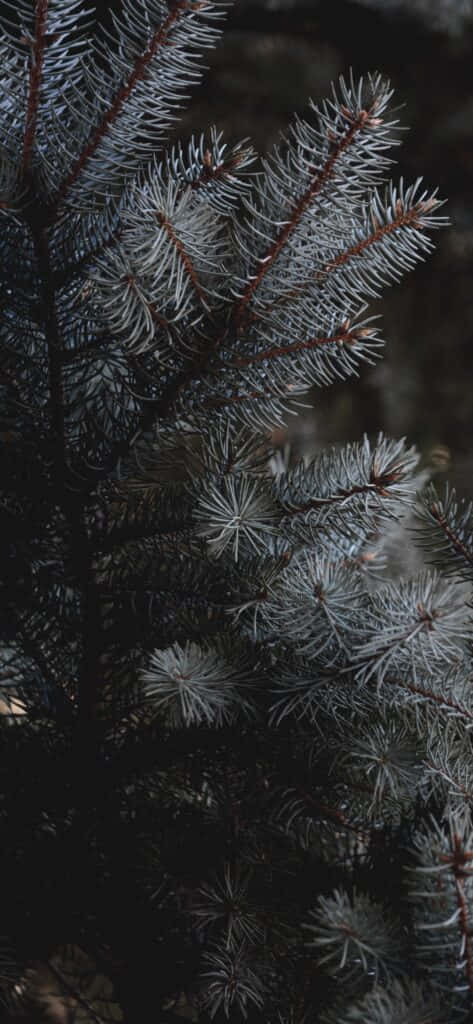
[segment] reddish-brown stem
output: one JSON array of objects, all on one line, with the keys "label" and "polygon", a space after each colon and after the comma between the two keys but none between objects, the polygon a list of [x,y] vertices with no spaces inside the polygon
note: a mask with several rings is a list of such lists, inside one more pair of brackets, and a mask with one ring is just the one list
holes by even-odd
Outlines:
[{"label": "reddish-brown stem", "polygon": [[[232,361],[232,366],[248,366],[254,363],[291,354],[298,351],[307,350],[332,344],[349,345],[355,343],[363,331],[352,330],[351,332],[347,327],[330,336],[324,336],[316,337],[282,346],[276,346],[248,356],[238,357]],[[365,334],[369,333],[366,329]]]},{"label": "reddish-brown stem", "polygon": [[457,552],[461,554],[470,565],[473,565],[473,556],[471,552],[461,540],[453,531],[448,524],[446,519],[434,504],[429,510],[431,514],[445,534],[448,539]]},{"label": "reddish-brown stem", "polygon": [[[183,182],[182,191],[190,187],[193,190],[197,190],[210,181],[221,179],[236,169],[245,157],[245,153],[241,152],[234,155],[216,168],[205,164],[198,178],[190,182]],[[54,277],[55,285],[58,288],[81,270],[91,259],[119,242],[122,234],[122,229],[118,229],[114,235],[101,243],[88,252],[75,263],[57,272]],[[0,208],[5,205],[0,202]]]},{"label": "reddish-brown stem", "polygon": [[416,222],[421,214],[431,207],[431,202],[427,201],[417,204],[409,210],[400,212],[396,218],[388,224],[378,227],[364,239],[340,253],[335,259],[329,262],[306,281],[297,287],[282,293],[275,302],[271,303],[249,316],[248,320],[260,319],[269,313],[273,308],[298,297],[303,294],[308,284],[313,281],[325,281],[328,275],[350,260],[354,256],[359,255],[372,246],[379,242],[382,237],[389,234],[403,226],[409,224],[417,226]]},{"label": "reddish-brown stem", "polygon": [[[316,338],[286,346],[273,348],[247,357],[240,357],[232,361],[232,366],[245,366],[269,358],[290,354],[296,351],[327,345],[331,343],[352,344],[364,333],[371,333],[371,329],[349,330],[342,330],[331,336]],[[254,390],[248,393],[240,394],[236,393],[232,395],[205,399],[201,404],[201,409],[214,409],[237,404],[254,399],[269,399],[277,397],[269,391]],[[192,374],[190,374],[185,378],[185,382],[190,382]]]},{"label": "reddish-brown stem", "polygon": [[467,867],[473,859],[473,853],[465,851],[459,835],[454,832],[453,839],[453,849],[451,855],[440,855],[440,861],[451,865],[454,876],[458,908],[460,912],[459,917],[459,925],[465,952],[465,971],[470,990],[473,995],[473,952],[472,929],[469,917],[468,903],[465,893],[465,879],[471,876],[471,867]]},{"label": "reddish-brown stem", "polygon": [[440,695],[422,687],[409,683],[404,683],[397,679],[389,680],[388,678],[387,682],[393,682],[397,685],[408,690],[412,693],[417,694],[432,702],[445,707],[473,721],[473,713],[467,709],[444,695]]},{"label": "reddish-brown stem", "polygon": [[[113,460],[125,453],[154,421],[168,414],[179,394],[197,376],[205,371],[210,357],[216,350],[221,339],[210,339],[204,350],[177,374],[165,397],[150,405],[143,417],[141,425],[132,438],[126,444],[119,442],[111,456]],[[420,214],[432,206],[432,201],[420,202],[410,210],[399,213],[396,219],[384,227],[377,227],[373,233],[361,242],[347,250],[325,267],[323,273],[328,274],[356,253],[361,252],[385,234],[391,232],[403,224],[414,223]],[[236,394],[205,399],[200,405],[201,410],[219,408],[249,400],[275,398],[269,391],[253,391],[246,394]],[[385,487],[393,482],[395,478],[377,478],[374,474],[369,487],[365,484],[365,491],[376,489],[380,495],[386,496]]]},{"label": "reddish-brown stem", "polygon": [[[416,222],[424,210],[426,204],[421,202],[406,211],[402,209],[395,219],[389,223],[378,227],[366,238],[352,246],[340,254],[333,260],[328,263],[319,274],[324,278],[330,273],[350,260],[353,256],[358,255],[377,242],[383,237],[390,234],[398,228],[408,224],[414,224],[416,227]],[[316,274],[316,278],[320,275]]]},{"label": "reddish-brown stem", "polygon": [[158,326],[168,331],[175,337],[176,333],[174,325],[161,314],[158,311],[153,303],[149,303],[148,308],[153,319]]},{"label": "reddish-brown stem", "polygon": [[204,155],[204,165],[198,177],[188,183],[192,190],[197,190],[208,182],[217,180],[224,178],[238,167],[246,157],[247,153],[243,151],[233,154],[227,161],[223,161],[220,165],[213,167],[211,161],[211,154],[208,149]]},{"label": "reddish-brown stem", "polygon": [[[128,98],[137,84],[145,78],[146,72],[150,63],[160,49],[168,44],[169,35],[173,27],[184,11],[190,7],[189,0],[179,0],[172,8],[162,25],[157,29],[144,53],[136,59],[133,69],[127,81],[122,85],[100,123],[93,133],[69,174],[60,188],[55,199],[55,209],[62,202],[67,192],[78,178],[80,174],[97,149],[110,127],[116,120]],[[192,9],[198,10],[197,3]]]},{"label": "reddish-brown stem", "polygon": [[205,296],[199,282],[198,277],[192,262],[182,242],[175,233],[172,225],[162,212],[158,212],[156,216],[159,223],[166,233],[171,243],[174,247],[183,266],[186,274],[191,281],[194,289],[201,303],[206,306]]},{"label": "reddish-brown stem", "polygon": [[293,515],[302,514],[311,510],[342,502],[358,494],[366,494],[371,493],[376,489],[374,485],[370,484],[356,485],[348,489],[341,489],[338,494],[325,498],[313,498],[303,504],[296,507],[292,506],[285,510],[286,515]]},{"label": "reddish-brown stem", "polygon": [[388,474],[383,474],[378,476],[372,471],[369,483],[361,484],[345,489],[341,489],[337,494],[326,497],[314,497],[302,505],[294,506],[285,509],[285,515],[289,516],[304,513],[313,509],[322,508],[348,499],[358,494],[371,494],[374,492],[383,497],[387,497],[389,493],[386,489],[387,486],[398,481],[399,477],[399,470],[394,469]]},{"label": "reddish-brown stem", "polygon": [[[453,792],[453,787],[456,787],[457,791],[461,792],[464,800],[470,802],[473,800],[473,792],[464,785],[457,779],[453,777],[451,773],[447,773],[446,771],[442,771],[442,775],[449,783]],[[427,763],[429,768],[438,774],[439,772],[438,768],[433,760],[428,760]]]},{"label": "reddish-brown stem", "polygon": [[[175,335],[175,330],[174,325],[161,314],[159,312],[154,304],[150,302],[146,302],[141,295],[141,301],[144,302],[153,320],[157,325],[157,326],[169,331],[171,335]],[[122,279],[123,283],[126,283],[128,287],[135,289],[136,285],[136,278],[132,275],[125,275]]]},{"label": "reddish-brown stem", "polygon": [[47,22],[48,0],[38,0],[36,10],[34,39],[31,50],[31,60],[28,97],[26,110],[25,131],[23,149],[23,175],[27,177],[30,170],[32,153],[37,124],[37,116],[40,96],[41,82],[46,42],[46,28]]},{"label": "reddish-brown stem", "polygon": [[373,112],[373,107],[370,111],[362,110],[357,118],[353,120],[349,129],[334,147],[332,152],[309,186],[294,206],[288,220],[280,230],[275,239],[263,257],[259,259],[260,266],[258,272],[248,283],[236,309],[236,322],[241,322],[244,312],[254,293],[269,270],[276,260],[290,235],[297,226],[306,210],[323,187],[332,176],[337,162],[342,153],[349,147],[359,130],[369,122]]}]

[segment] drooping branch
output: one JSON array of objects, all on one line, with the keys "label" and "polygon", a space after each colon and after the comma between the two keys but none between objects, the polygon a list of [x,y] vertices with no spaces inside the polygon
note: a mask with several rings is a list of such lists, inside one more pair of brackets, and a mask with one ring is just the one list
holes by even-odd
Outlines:
[{"label": "drooping branch", "polygon": [[[304,341],[300,341],[284,346],[275,346],[257,353],[246,356],[238,356],[231,360],[230,366],[235,367],[249,366],[265,360],[291,355],[299,351],[307,351],[332,345],[354,345],[362,338],[370,336],[374,333],[373,328],[351,328],[347,322],[341,329],[332,335],[315,337]],[[221,409],[231,405],[237,405],[247,401],[258,400],[270,400],[278,396],[269,388],[262,390],[253,390],[249,392],[236,392],[229,395],[204,398],[198,407],[202,410]],[[166,402],[158,407],[162,410],[161,415],[169,410],[182,389],[190,384],[195,377],[206,369],[209,358],[218,345],[214,346],[208,352],[196,358],[195,362],[176,379],[172,394],[172,401],[170,405]],[[161,323],[161,317],[150,306],[150,311],[157,322],[162,326],[172,327],[172,325]],[[288,397],[292,388],[287,385]],[[155,403],[153,409],[157,409],[159,404]],[[148,412],[153,415],[151,408]],[[146,422],[150,421],[147,415]]]},{"label": "drooping branch", "polygon": [[354,832],[361,837],[369,838],[370,834],[367,830],[362,827],[351,822],[343,813],[343,812],[320,801],[309,793],[298,788],[298,792],[315,808],[317,812],[337,825],[337,827],[341,827]]},{"label": "drooping branch", "polygon": [[102,556],[112,552],[120,547],[147,539],[155,541],[166,539],[182,539],[186,535],[191,536],[193,522],[189,519],[187,523],[179,524],[169,521],[149,524],[144,527],[141,523],[128,525],[116,529],[102,537],[93,537],[90,541],[90,551],[94,557]]}]

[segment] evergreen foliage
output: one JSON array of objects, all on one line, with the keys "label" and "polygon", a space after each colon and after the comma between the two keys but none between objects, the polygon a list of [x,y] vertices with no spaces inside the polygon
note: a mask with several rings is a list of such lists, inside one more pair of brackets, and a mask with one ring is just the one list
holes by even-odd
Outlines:
[{"label": "evergreen foliage", "polygon": [[[415,185],[386,183],[389,149],[399,141],[389,85],[378,74],[339,83],[330,100],[294,121],[281,145],[260,165],[248,143],[228,146],[218,132],[163,151],[164,139],[189,86],[198,80],[201,51],[215,43],[225,5],[213,0],[123,0],[111,30],[96,37],[81,0],[12,0],[2,42],[1,257],[1,490],[2,598],[0,684],[8,712],[1,717],[2,1019],[147,1022],[247,1020],[267,1024],[422,1024],[470,1020],[473,1006],[472,891],[472,693],[471,648],[472,512],[450,493],[417,495],[421,481],[416,450],[380,435],[295,464],[272,450],[268,433],[312,386],[352,376],[379,356],[382,341],[366,304],[432,250],[431,231],[444,223],[436,194]],[[383,550],[392,525],[416,504],[420,539],[434,565],[415,579],[388,579]]]}]

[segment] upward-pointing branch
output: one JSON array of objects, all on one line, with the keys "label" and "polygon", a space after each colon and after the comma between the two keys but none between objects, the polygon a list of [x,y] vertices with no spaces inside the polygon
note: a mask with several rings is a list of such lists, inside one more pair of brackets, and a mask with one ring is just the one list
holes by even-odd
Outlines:
[{"label": "upward-pointing branch", "polygon": [[441,508],[437,503],[433,503],[429,509],[430,513],[437,523],[456,554],[460,554],[469,565],[473,565],[473,554],[463,540],[460,534],[455,531],[450,525]]},{"label": "upward-pointing branch", "polygon": [[156,216],[159,224],[163,229],[176,252],[178,259],[182,265],[185,273],[189,279],[201,303],[207,308],[207,304],[203,290],[199,282],[197,274],[191,259],[185,248],[184,244],[177,236],[170,221],[162,212],[158,212]]},{"label": "upward-pointing branch", "polygon": [[97,150],[99,145],[110,127],[117,119],[126,101],[138,83],[144,79],[149,65],[160,49],[168,45],[170,32],[187,9],[198,10],[203,4],[193,3],[189,0],[179,0],[173,6],[163,23],[154,33],[146,50],[136,60],[127,81],[122,85],[105,114],[76,161],[71,171],[62,184],[55,198],[54,205],[54,212],[63,200],[68,191],[78,178],[81,172]]},{"label": "upward-pointing branch", "polygon": [[373,117],[377,104],[376,99],[369,110],[361,110],[357,118],[353,120],[351,126],[342,138],[336,144],[331,154],[306,190],[295,204],[288,220],[282,227],[264,256],[258,259],[260,265],[258,271],[248,283],[236,309],[236,319],[239,323],[244,316],[246,308],[263,279],[278,257],[291,233],[295,230],[305,212],[322,188],[334,174],[335,168],[340,156],[349,148],[359,131],[373,121]]},{"label": "upward-pointing branch", "polygon": [[345,249],[330,261],[321,269],[311,274],[305,281],[288,291],[282,291],[276,301],[261,307],[257,313],[248,314],[248,321],[261,319],[275,308],[304,295],[311,283],[315,281],[325,282],[330,274],[346,264],[355,257],[360,256],[400,229],[406,227],[421,228],[421,217],[429,214],[436,206],[440,205],[440,201],[431,197],[425,200],[420,200],[412,207],[405,209],[402,202],[398,200],[395,218],[384,225],[378,225],[364,238]]},{"label": "upward-pointing branch", "polygon": [[23,174],[26,178],[30,172],[32,154],[37,124],[37,117],[39,104],[45,48],[47,44],[47,36],[46,32],[47,22],[48,0],[38,0],[36,9],[34,39],[31,48],[31,59],[29,85],[25,124],[25,131],[23,149]]}]

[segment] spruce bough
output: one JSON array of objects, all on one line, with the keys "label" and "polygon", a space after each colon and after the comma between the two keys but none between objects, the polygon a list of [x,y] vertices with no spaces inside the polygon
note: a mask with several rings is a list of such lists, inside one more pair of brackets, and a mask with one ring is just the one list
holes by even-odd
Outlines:
[{"label": "spruce bough", "polygon": [[[366,304],[432,250],[431,231],[444,223],[436,193],[386,182],[389,149],[398,142],[389,86],[379,74],[340,82],[330,100],[294,121],[280,146],[258,164],[250,144],[226,145],[217,131],[166,150],[166,137],[184,94],[198,79],[201,53],[215,43],[225,5],[204,0],[123,0],[110,32],[95,33],[81,0],[19,0],[3,21],[0,191],[1,231],[1,539],[3,564],[0,681],[8,713],[1,716],[2,989],[5,1021],[26,1012],[93,1022],[248,1020],[263,1024],[397,1024],[470,1020],[473,989],[471,612],[469,602],[473,562],[472,509],[429,488],[419,500],[418,454],[403,441],[368,438],[296,464],[271,449],[268,433],[312,386],[351,376],[381,353],[382,341]],[[434,565],[415,578],[392,580],[383,570],[383,546],[393,523],[416,505],[419,537]]]}]

